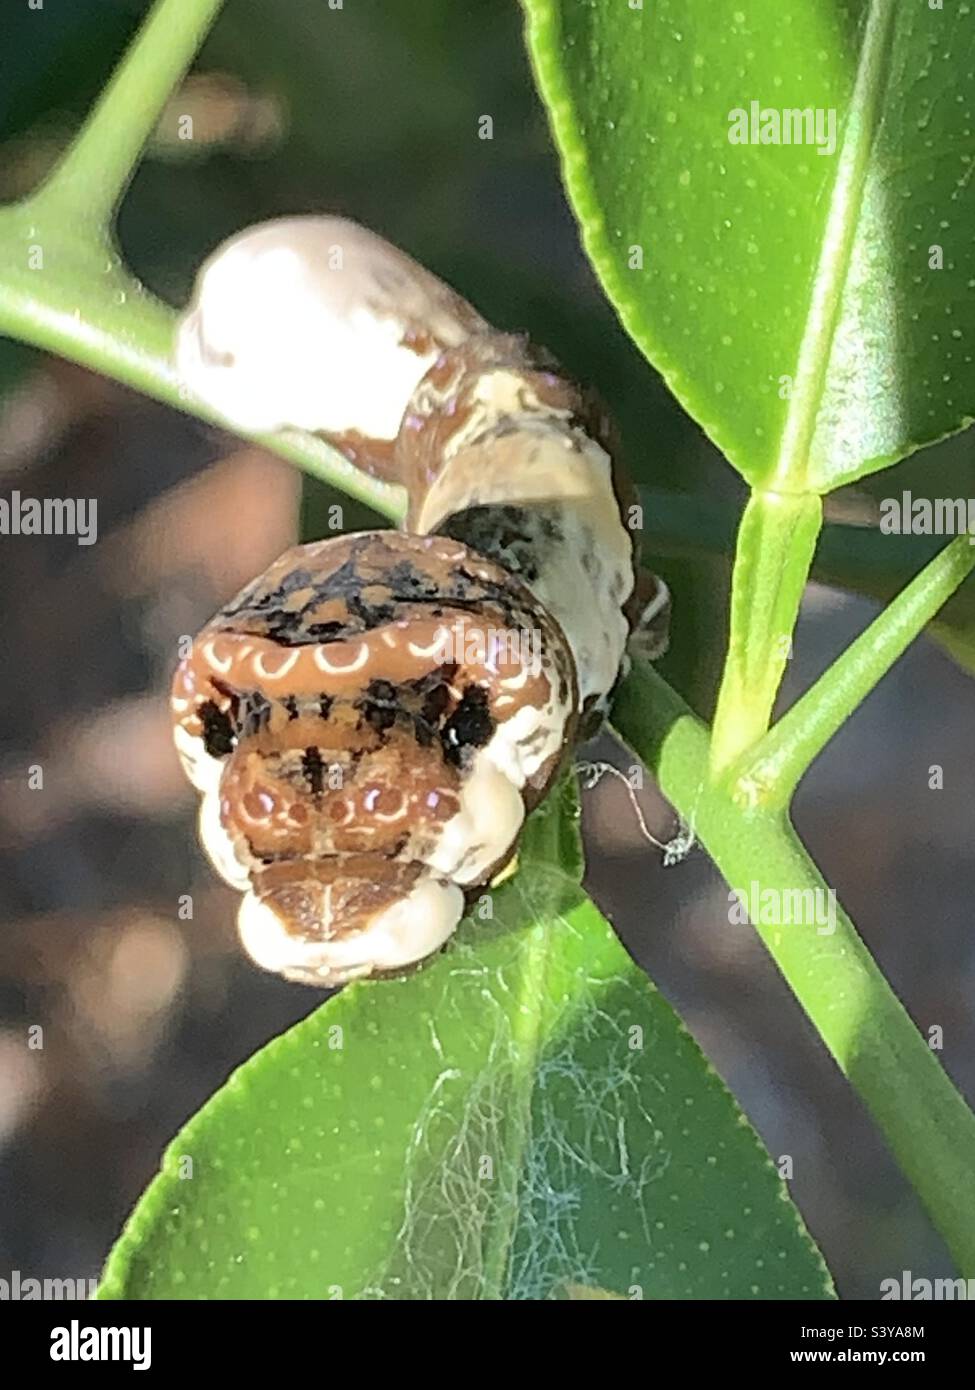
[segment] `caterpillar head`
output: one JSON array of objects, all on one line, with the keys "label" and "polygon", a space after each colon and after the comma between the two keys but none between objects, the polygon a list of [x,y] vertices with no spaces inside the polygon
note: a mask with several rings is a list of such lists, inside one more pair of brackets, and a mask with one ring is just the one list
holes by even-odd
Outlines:
[{"label": "caterpillar head", "polygon": [[243,943],[256,962],[291,979],[324,985],[403,968],[431,954],[448,938],[462,915],[466,893],[490,880],[511,857],[525,815],[546,792],[574,735],[578,700],[572,655],[561,629],[518,579],[453,539],[378,532],[343,537],[291,549],[217,614],[198,636],[174,677],[172,696],[175,740],[188,776],[202,794],[200,825],[204,847],[223,878],[245,894],[238,920]]}]

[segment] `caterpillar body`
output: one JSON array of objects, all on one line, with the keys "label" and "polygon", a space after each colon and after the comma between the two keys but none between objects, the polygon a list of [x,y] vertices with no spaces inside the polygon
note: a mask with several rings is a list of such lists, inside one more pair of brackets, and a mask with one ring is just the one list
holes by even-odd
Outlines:
[{"label": "caterpillar body", "polygon": [[624,522],[632,497],[617,467],[611,426],[599,403],[522,336],[498,332],[445,284],[374,233],[342,219],[304,216],[261,224],[229,240],[204,265],[177,335],[177,369],[184,384],[232,426],[253,432],[295,427],[320,433],[372,474],[407,488],[405,532],[364,532],[293,548],[219,611],[198,635],[172,681],[173,735],[187,775],[201,793],[200,838],[218,873],[244,895],[238,918],[242,943],[256,963],[293,980],[328,986],[409,967],[441,948],[461,919],[468,896],[498,876],[514,855],[524,816],[545,796],[577,741],[597,721],[619,676],[630,631],[660,633],[668,594],[659,580],[638,588],[633,533]]}]

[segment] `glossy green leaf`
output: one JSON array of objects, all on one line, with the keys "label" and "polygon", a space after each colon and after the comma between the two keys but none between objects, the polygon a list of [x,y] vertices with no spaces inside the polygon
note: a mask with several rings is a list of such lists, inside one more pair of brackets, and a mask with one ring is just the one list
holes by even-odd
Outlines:
[{"label": "glossy green leaf", "polygon": [[[969,423],[975,413],[975,374],[970,304],[975,285],[973,96],[975,96],[975,18],[968,0],[932,9],[924,0],[525,0],[530,47],[588,253],[628,330],[682,401],[752,486],[824,492],[894,461]],[[813,143],[732,143],[733,112],[811,112]],[[759,117],[755,131],[775,135],[775,117]]]},{"label": "glossy green leaf", "polygon": [[832,1292],[824,1266],[754,1132],[669,1007],[627,956],[607,923],[582,893],[576,805],[567,794],[550,798],[527,828],[517,876],[493,894],[494,920],[468,923],[455,946],[410,979],[349,987],[245,1065],[176,1138],[108,1261],[101,1298],[259,1298],[556,1299],[575,1285],[630,1297],[826,1297]]}]

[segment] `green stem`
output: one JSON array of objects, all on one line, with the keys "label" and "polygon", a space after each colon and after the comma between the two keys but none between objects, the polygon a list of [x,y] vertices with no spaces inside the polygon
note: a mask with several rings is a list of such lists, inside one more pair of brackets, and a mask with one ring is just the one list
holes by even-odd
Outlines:
[{"label": "green stem", "polygon": [[[175,373],[172,344],[177,315],[147,292],[122,264],[112,245],[110,223],[144,144],[220,8],[223,0],[159,0],[69,150],[40,190],[25,202],[0,209],[0,331],[114,378],[168,404],[207,419],[217,420],[202,403],[187,398]],[[270,435],[247,435],[316,478],[361,501],[395,522],[405,514],[405,492],[366,475],[315,435],[292,431]]]},{"label": "green stem", "polygon": [[169,98],[184,75],[223,4],[223,0],[158,0],[73,143],[32,201],[38,212],[49,203],[56,203],[62,213],[81,218],[88,227],[107,228],[133,172],[141,150],[152,133]]},{"label": "green stem", "polygon": [[837,731],[975,567],[975,546],[969,536],[961,536],[946,547],[901,593],[780,720],[733,774],[735,781],[749,789],[751,799],[772,808],[787,808],[801,776]]},{"label": "green stem", "polygon": [[766,733],[781,680],[791,652],[792,636],[822,523],[822,505],[819,496],[755,491],[748,502],[740,525],[732,585],[729,644],[716,710],[711,748],[711,776],[717,776]]},{"label": "green stem", "polygon": [[[39,210],[30,203],[0,209],[0,333],[76,362],[195,416],[222,423],[202,402],[187,397],[175,372],[173,343],[177,314],[152,296],[120,265],[108,247],[96,240],[81,238],[51,203]],[[396,523],[405,515],[405,489],[381,482],[353,466],[340,453],[317,436],[296,430],[266,435],[246,435],[315,478],[359,500]],[[31,268],[31,253],[43,254],[42,268]]]},{"label": "green stem", "polygon": [[733,801],[729,788],[708,781],[708,732],[674,691],[648,666],[641,664],[624,681],[613,713],[614,725],[654,772],[665,795],[692,826],[730,885],[760,902],[770,889],[776,902],[785,902],[784,894],[829,895],[831,932],[809,915],[805,925],[755,925],[764,944],[837,1063],[868,1108],[965,1277],[975,1276],[975,1213],[970,1196],[975,1187],[975,1118],[922,1038],[782,812],[761,808],[749,814]]}]

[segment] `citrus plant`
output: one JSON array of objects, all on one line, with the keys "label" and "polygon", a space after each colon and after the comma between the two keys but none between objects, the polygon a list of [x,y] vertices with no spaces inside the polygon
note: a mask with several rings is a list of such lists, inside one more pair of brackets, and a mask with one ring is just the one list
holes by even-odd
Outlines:
[{"label": "citrus plant", "polygon": [[[940,613],[975,566],[968,536],[947,543],[786,713],[772,721],[803,593],[816,560],[836,580],[865,569],[822,536],[824,497],[971,423],[975,393],[972,352],[971,105],[975,35],[967,7],[879,0],[809,5],[803,0],[525,0],[527,43],[588,255],[626,330],[750,489],[736,541],[726,657],[713,724],[705,726],[657,671],[637,661],[620,686],[611,720],[729,882],[779,896],[830,891],[789,820],[794,790],[813,760],[914,639],[935,619],[965,649],[969,602]],[[575,788],[567,781],[529,821],[515,877],[494,891],[491,921],[469,920],[447,952],[409,979],[349,986],[243,1066],[175,1139],[105,1266],[101,1297],[530,1298],[832,1297],[829,1275],[760,1140],[669,1006],[628,956],[583,887]],[[29,199],[0,210],[0,330],[77,361],[188,411],[206,412],[181,389],[171,361],[175,313],[144,291],[118,255],[112,222],[142,148],[220,8],[220,0],[160,0],[60,165]],[[806,924],[755,926],[823,1043],[864,1102],[964,1275],[975,1275],[975,1120],[840,907],[830,935]],[[729,139],[729,111],[749,117],[757,51],[781,107],[833,113],[833,146]],[[397,523],[403,496],[354,469],[319,439],[292,431],[261,442]],[[888,597],[895,582],[871,570],[861,587]]]}]

